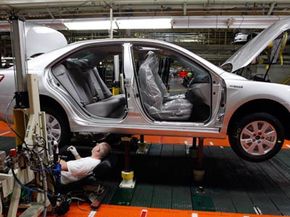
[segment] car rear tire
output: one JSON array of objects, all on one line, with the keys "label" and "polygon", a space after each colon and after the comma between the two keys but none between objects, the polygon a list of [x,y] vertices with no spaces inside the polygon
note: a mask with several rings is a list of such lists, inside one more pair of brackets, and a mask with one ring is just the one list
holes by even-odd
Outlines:
[{"label": "car rear tire", "polygon": [[43,105],[41,105],[41,110],[45,112],[46,114],[46,120],[47,136],[48,142],[50,142],[54,141],[58,142],[58,146],[60,147],[64,146],[69,145],[71,134],[67,120],[63,113],[57,108],[51,108],[51,106]]},{"label": "car rear tire", "polygon": [[254,113],[245,116],[235,123],[230,131],[229,136],[229,140],[232,148],[238,156],[246,160],[254,162],[259,162],[267,160],[271,158],[279,152],[283,144],[284,140],[284,129],[281,123],[277,118],[270,114],[266,113]]}]

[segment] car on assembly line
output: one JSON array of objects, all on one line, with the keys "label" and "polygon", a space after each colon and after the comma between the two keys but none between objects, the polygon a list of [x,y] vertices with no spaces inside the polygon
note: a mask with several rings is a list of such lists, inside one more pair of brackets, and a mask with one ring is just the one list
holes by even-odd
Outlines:
[{"label": "car on assembly line", "polygon": [[[241,158],[251,161],[263,161],[271,158],[280,150],[285,138],[290,138],[290,95],[290,87],[286,85],[267,82],[249,80],[237,74],[230,73],[183,48],[173,44],[161,41],[142,39],[105,39],[101,40],[84,41],[71,44],[63,48],[43,54],[28,61],[28,72],[38,74],[41,109],[46,112],[49,140],[57,140],[61,145],[68,144],[71,133],[83,135],[94,134],[113,134],[183,136],[213,138],[228,138],[233,149]],[[222,66],[227,70],[232,69],[236,71],[250,63],[259,50],[266,44],[289,28],[290,18],[275,24],[250,41],[250,47],[244,47]],[[6,107],[13,97],[14,89],[14,72],[12,68],[0,71],[0,115],[5,116]],[[171,72],[185,70],[192,75],[187,85],[183,85],[183,78]],[[112,87],[118,83],[120,87],[119,94],[112,94]]]},{"label": "car on assembly line", "polygon": [[248,42],[255,37],[258,33],[254,32],[250,33],[247,33],[239,32],[235,34],[234,38],[233,43],[246,43]]}]

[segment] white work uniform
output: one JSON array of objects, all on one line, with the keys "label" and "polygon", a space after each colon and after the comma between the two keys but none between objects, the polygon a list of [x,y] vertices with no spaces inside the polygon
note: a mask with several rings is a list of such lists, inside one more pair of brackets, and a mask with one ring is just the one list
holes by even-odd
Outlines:
[{"label": "white work uniform", "polygon": [[67,164],[68,171],[61,171],[61,183],[64,184],[68,184],[72,182],[78,181],[83,178],[91,174],[92,174],[93,170],[101,161],[98,159],[97,159],[90,157],[86,157],[80,159],[68,161]]}]

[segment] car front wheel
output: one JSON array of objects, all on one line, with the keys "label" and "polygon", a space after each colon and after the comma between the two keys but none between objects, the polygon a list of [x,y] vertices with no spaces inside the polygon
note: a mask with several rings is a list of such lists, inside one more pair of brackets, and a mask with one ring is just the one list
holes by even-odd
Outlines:
[{"label": "car front wheel", "polygon": [[267,160],[271,158],[278,153],[282,146],[284,141],[284,131],[283,127],[281,123],[277,118],[270,114],[266,113],[254,113],[245,116],[235,123],[230,131],[229,136],[229,140],[232,147],[236,154],[242,158],[249,161],[258,162]]}]

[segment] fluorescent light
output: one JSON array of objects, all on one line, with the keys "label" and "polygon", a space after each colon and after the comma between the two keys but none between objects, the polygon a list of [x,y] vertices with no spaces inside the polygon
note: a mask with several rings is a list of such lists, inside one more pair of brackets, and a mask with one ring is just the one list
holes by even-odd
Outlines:
[{"label": "fluorescent light", "polygon": [[202,40],[194,39],[180,39],[179,42],[187,42],[185,43],[192,42],[199,42]]},{"label": "fluorescent light", "polygon": [[[171,29],[172,27],[172,18],[159,18],[154,17],[150,18],[115,18],[112,24],[113,29]],[[74,21],[64,22],[64,25],[70,30],[109,30],[111,24],[110,20],[86,20],[82,21],[78,20],[79,21]]]},{"label": "fluorescent light", "polygon": [[123,19],[121,18],[116,20],[119,29],[170,29],[172,26],[171,21],[173,20],[170,18],[156,18],[152,17],[151,19],[149,18],[127,19]]},{"label": "fluorescent light", "polygon": [[[93,21],[78,21],[64,22],[64,25],[70,30],[106,30],[110,29],[110,27],[111,23],[110,20],[97,20]],[[115,29],[117,28],[115,24],[115,22],[113,22],[113,29]]]}]

